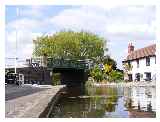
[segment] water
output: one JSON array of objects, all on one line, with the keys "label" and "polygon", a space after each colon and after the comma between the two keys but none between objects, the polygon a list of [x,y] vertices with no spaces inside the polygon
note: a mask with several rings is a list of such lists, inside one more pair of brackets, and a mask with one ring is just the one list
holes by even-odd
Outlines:
[{"label": "water", "polygon": [[105,87],[83,88],[73,87],[75,88],[67,88],[62,91],[63,94],[56,105],[53,108],[49,116],[51,118],[103,118],[114,118],[121,117],[119,118],[134,117],[154,117],[156,116],[155,93],[155,88],[151,87],[135,87],[131,88],[125,87]]}]

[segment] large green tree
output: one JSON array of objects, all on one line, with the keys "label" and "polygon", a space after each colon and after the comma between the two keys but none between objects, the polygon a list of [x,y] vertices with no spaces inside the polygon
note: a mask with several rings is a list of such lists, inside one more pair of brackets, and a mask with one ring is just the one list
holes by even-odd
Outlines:
[{"label": "large green tree", "polygon": [[102,38],[95,34],[87,32],[81,31],[82,32],[66,31],[60,31],[62,32],[58,32],[50,36],[43,36],[39,37],[35,40],[35,44],[34,55],[37,56],[43,56],[44,54],[48,56],[48,57],[57,58],[62,58],[79,59],[91,59],[95,60],[100,59],[104,56],[104,51],[108,49],[105,48],[106,44],[106,42],[104,38]]}]

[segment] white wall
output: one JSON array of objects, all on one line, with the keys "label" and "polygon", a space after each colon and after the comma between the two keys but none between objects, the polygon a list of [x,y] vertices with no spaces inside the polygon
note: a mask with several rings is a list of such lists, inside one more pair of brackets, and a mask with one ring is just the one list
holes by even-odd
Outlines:
[{"label": "white wall", "polygon": [[136,60],[132,61],[131,60],[131,64],[133,67],[131,73],[132,73],[133,81],[135,78],[135,74],[138,73],[143,74],[143,78],[140,80],[143,81],[145,77],[144,71],[145,72],[151,72],[151,79],[155,74],[156,76],[156,72],[155,68],[156,70],[155,57],[150,57],[150,66],[146,66],[146,58],[140,59],[139,60],[139,68],[137,68],[137,64]]}]

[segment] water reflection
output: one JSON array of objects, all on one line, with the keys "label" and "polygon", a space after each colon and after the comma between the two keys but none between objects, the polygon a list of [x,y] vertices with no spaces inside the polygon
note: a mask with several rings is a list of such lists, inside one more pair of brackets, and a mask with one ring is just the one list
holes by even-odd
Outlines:
[{"label": "water reflection", "polygon": [[89,117],[87,118],[93,117],[91,118],[100,117],[151,117],[155,117],[155,88],[135,87],[131,88],[125,87],[126,88],[121,87],[117,88],[118,87],[107,87],[89,88],[85,88],[87,89],[81,88],[76,87],[74,88],[66,88],[63,92],[63,96],[58,102],[58,103],[52,110],[49,117],[57,117],[59,118],[64,117],[68,118],[73,117],[79,118],[84,117],[82,118]]}]

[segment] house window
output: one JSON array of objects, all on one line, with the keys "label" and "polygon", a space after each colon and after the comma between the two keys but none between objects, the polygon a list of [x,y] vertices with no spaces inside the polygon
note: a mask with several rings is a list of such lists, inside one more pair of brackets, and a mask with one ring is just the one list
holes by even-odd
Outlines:
[{"label": "house window", "polygon": [[146,78],[145,76],[145,81],[151,81],[151,72],[145,72]]},{"label": "house window", "polygon": [[137,58],[137,68],[139,68],[139,60]]},{"label": "house window", "polygon": [[135,81],[140,81],[140,73],[136,73],[135,76]]},{"label": "house window", "polygon": [[146,57],[146,66],[150,66],[150,57]]}]

